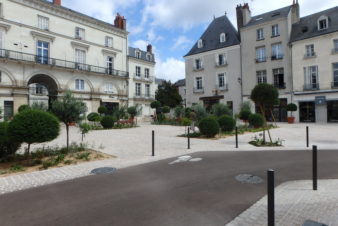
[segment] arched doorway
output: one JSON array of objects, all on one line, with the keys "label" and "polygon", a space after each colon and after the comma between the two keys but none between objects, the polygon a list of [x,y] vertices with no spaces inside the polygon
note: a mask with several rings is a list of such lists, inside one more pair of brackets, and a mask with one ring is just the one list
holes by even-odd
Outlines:
[{"label": "arched doorway", "polygon": [[39,103],[39,104],[43,103],[48,108],[50,108],[51,104],[51,102],[57,98],[58,94],[58,86],[54,79],[47,75],[43,74],[37,74],[30,78],[27,84],[29,88],[29,104],[31,105],[34,103]]}]

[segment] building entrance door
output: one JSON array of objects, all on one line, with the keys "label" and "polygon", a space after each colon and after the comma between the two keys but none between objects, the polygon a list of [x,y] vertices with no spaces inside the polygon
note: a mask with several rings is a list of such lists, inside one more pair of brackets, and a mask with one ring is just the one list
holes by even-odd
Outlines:
[{"label": "building entrance door", "polygon": [[315,102],[301,102],[300,101],[299,106],[300,122],[314,122],[316,121],[315,112]]}]

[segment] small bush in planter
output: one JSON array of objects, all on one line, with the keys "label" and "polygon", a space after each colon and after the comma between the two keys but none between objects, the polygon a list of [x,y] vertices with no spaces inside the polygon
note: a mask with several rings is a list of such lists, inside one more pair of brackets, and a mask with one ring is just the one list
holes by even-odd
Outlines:
[{"label": "small bush in planter", "polygon": [[116,118],[112,116],[104,116],[101,120],[101,124],[103,128],[108,129],[109,129],[113,128],[115,121],[116,123]]},{"label": "small bush in planter", "polygon": [[101,116],[97,113],[95,112],[93,112],[89,114],[88,115],[87,117],[88,121],[93,122],[97,122],[101,120]]},{"label": "small bush in planter", "polygon": [[206,136],[207,137],[215,137],[215,135],[219,133],[219,125],[217,121],[212,117],[208,117],[204,118],[200,121],[198,126],[201,133],[201,134]]},{"label": "small bush in planter", "polygon": [[230,132],[234,130],[236,123],[236,121],[231,117],[227,115],[225,115],[221,116],[218,120],[219,126],[221,127],[222,131],[226,132]]},{"label": "small bush in planter", "polygon": [[162,112],[165,113],[169,113],[170,111],[170,107],[166,106],[162,107]]},{"label": "small bush in planter", "polygon": [[263,116],[260,114],[251,114],[249,117],[249,124],[255,128],[258,128],[263,126],[264,122]]},{"label": "small bush in planter", "polygon": [[291,113],[291,117],[293,117],[293,114],[292,113],[296,111],[298,110],[296,109],[298,109],[296,104],[292,103],[291,103],[287,105],[287,111],[290,111]]},{"label": "small bush in planter", "polygon": [[102,114],[106,114],[108,110],[105,106],[100,106],[98,109],[98,113],[102,115]]},{"label": "small bush in planter", "polygon": [[239,116],[240,119],[244,121],[248,121],[250,115],[252,114],[250,110],[244,109],[245,110],[241,110]]}]

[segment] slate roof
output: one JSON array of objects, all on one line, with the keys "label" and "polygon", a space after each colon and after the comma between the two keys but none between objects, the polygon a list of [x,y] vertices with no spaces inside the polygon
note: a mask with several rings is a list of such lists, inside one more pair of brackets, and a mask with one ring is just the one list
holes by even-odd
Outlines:
[{"label": "slate roof", "polygon": [[140,52],[141,53],[141,57],[138,59],[143,60],[149,62],[155,63],[155,56],[154,54],[150,54],[152,55],[150,62],[147,58],[146,59],[147,53],[146,51],[143,51],[137,48],[129,47],[128,52],[128,57],[131,57],[136,58],[136,50]]},{"label": "slate roof", "polygon": [[[204,40],[203,41],[203,45],[202,49],[197,47],[197,41],[192,48],[185,56],[195,55],[200,53],[227,47],[240,44],[240,42],[237,30],[235,28],[227,17],[226,15],[222,16],[214,19],[203,34],[200,39]],[[221,43],[220,40],[220,34],[225,32],[226,36],[226,42]]]},{"label": "slate roof", "polygon": [[[299,22],[294,24],[292,28],[292,32],[290,40],[290,42],[293,42],[318,36],[338,31],[338,7],[334,7],[305,17],[302,17]],[[328,28],[323,30],[318,30],[317,24],[317,20],[323,15],[328,17]]]},{"label": "slate roof", "polygon": [[287,17],[292,7],[293,6],[289,6],[275,10],[262,14],[252,17],[251,20],[243,27],[247,27],[256,25],[271,21],[272,20],[280,18]]},{"label": "slate roof", "polygon": [[184,79],[180,79],[182,80],[178,80],[174,85],[174,86],[179,87],[185,86],[186,82],[186,80]]}]

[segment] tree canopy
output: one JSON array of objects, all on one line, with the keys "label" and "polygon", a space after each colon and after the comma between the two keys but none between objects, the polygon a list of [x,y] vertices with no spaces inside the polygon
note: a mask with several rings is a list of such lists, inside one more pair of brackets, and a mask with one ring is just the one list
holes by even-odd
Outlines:
[{"label": "tree canopy", "polygon": [[178,92],[177,88],[169,81],[164,81],[160,86],[159,84],[158,89],[156,92],[156,100],[160,102],[162,106],[168,106],[171,108],[173,108],[180,104],[182,101],[182,99]]}]

